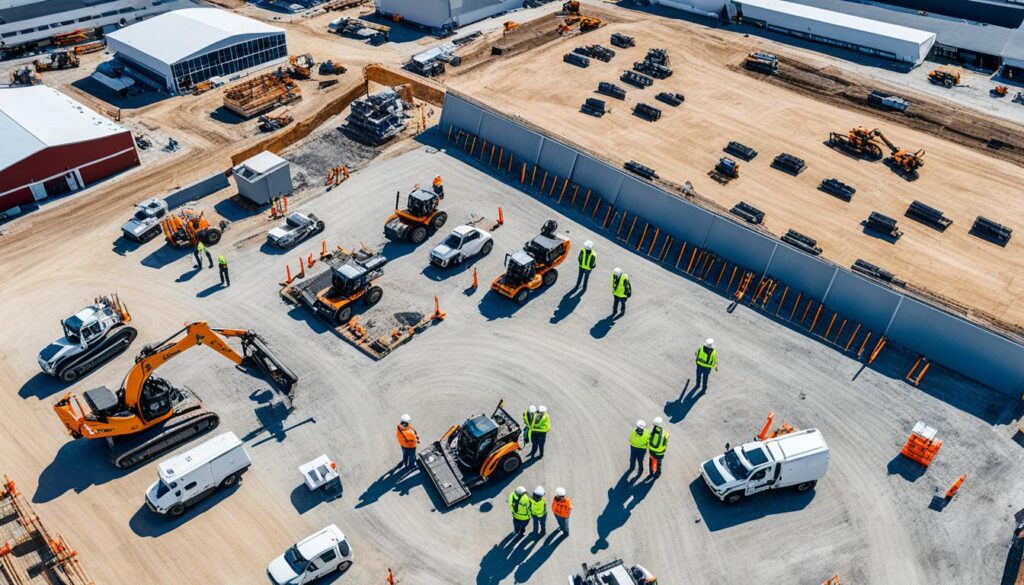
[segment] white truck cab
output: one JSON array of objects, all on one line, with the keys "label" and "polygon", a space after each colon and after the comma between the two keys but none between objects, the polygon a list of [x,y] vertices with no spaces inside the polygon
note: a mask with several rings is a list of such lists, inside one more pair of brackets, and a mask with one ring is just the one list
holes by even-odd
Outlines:
[{"label": "white truck cab", "polygon": [[310,583],[335,571],[344,572],[351,567],[353,560],[353,552],[343,533],[336,525],[332,524],[295,544],[269,564],[267,572],[273,585],[301,585]]},{"label": "white truck cab", "polygon": [[813,489],[817,481],[825,475],[829,461],[829,449],[818,429],[806,429],[763,441],[753,441],[731,449],[727,446],[723,455],[707,460],[701,467],[701,475],[712,492],[721,500],[730,504],[735,504],[745,497],[759,492],[787,487],[794,487],[801,492]]},{"label": "white truck cab", "polygon": [[146,494],[146,505],[152,511],[159,514],[181,515],[187,507],[206,497],[219,487],[229,487],[235,484],[252,463],[241,441],[233,433],[229,432],[213,438],[186,452],[163,461],[158,466],[158,480],[149,487]]}]

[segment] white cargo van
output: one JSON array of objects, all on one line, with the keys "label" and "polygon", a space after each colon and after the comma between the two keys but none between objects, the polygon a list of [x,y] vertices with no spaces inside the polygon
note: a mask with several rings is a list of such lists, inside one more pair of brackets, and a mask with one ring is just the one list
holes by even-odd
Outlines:
[{"label": "white cargo van", "polygon": [[815,428],[791,433],[763,441],[754,441],[731,449],[727,446],[724,454],[705,462],[701,467],[701,475],[712,492],[721,500],[731,504],[739,502],[742,498],[759,492],[793,486],[801,492],[813,489],[817,481],[825,475],[829,461],[829,449],[820,432]]},{"label": "white cargo van", "polygon": [[233,486],[250,466],[252,462],[241,441],[233,433],[229,432],[213,438],[186,452],[163,461],[158,466],[158,480],[149,487],[146,494],[146,503],[151,511],[161,514],[180,515],[190,506],[212,493],[216,488]]}]

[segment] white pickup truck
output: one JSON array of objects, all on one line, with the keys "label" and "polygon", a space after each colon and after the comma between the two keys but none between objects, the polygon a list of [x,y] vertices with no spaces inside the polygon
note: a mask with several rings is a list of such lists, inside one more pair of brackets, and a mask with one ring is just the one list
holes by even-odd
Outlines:
[{"label": "white pickup truck", "polygon": [[813,489],[817,481],[825,475],[829,461],[829,449],[818,429],[806,429],[763,441],[755,441],[730,449],[728,444],[723,455],[707,460],[701,467],[701,475],[712,492],[721,500],[734,505],[747,496],[768,490],[792,487],[801,492]]}]

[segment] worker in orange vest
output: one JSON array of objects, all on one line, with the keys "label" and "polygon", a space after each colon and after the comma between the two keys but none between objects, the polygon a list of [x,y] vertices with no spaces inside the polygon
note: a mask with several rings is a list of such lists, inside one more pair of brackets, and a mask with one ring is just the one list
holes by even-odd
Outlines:
[{"label": "worker in orange vest", "polygon": [[396,431],[398,442],[402,450],[402,460],[399,467],[403,469],[410,470],[414,468],[416,464],[416,448],[418,444],[418,435],[411,424],[411,416],[405,413],[401,418]]},{"label": "worker in orange vest", "polygon": [[563,487],[558,487],[555,492],[555,497],[552,503],[552,510],[555,516],[558,528],[566,538],[569,534],[569,518],[572,508],[572,500],[566,496],[566,491]]},{"label": "worker in orange vest", "polygon": [[444,200],[444,190],[442,178],[440,176],[436,176],[433,180],[432,187],[434,192],[440,199]]}]

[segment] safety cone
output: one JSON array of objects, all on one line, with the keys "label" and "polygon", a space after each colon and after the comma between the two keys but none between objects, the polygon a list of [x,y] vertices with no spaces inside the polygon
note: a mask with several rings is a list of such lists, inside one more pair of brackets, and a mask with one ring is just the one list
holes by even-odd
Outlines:
[{"label": "safety cone", "polygon": [[312,253],[310,253],[307,259],[308,267],[311,268],[313,267],[316,261],[314,258]]},{"label": "safety cone", "polygon": [[297,278],[304,278],[305,274],[305,264],[304,259],[303,259],[300,254],[299,258],[299,262],[300,270],[297,276]]},{"label": "safety cone", "polygon": [[290,268],[290,265],[286,265],[286,278],[285,283],[290,285],[293,279]]},{"label": "safety cone", "polygon": [[498,219],[496,225],[500,226],[504,224],[503,210],[500,206],[498,209]]},{"label": "safety cone", "polygon": [[962,485],[967,478],[967,474],[963,474],[954,482],[946,492],[945,497],[946,500],[952,499],[959,491]]},{"label": "safety cone", "polygon": [[476,289],[478,288],[478,276],[477,269],[475,266],[473,269],[473,281],[471,287],[471,288]]},{"label": "safety cone", "polygon": [[434,298],[435,302],[435,310],[432,315],[432,319],[438,321],[444,320],[446,316],[446,313],[440,310],[439,305],[439,300],[436,294]]}]

